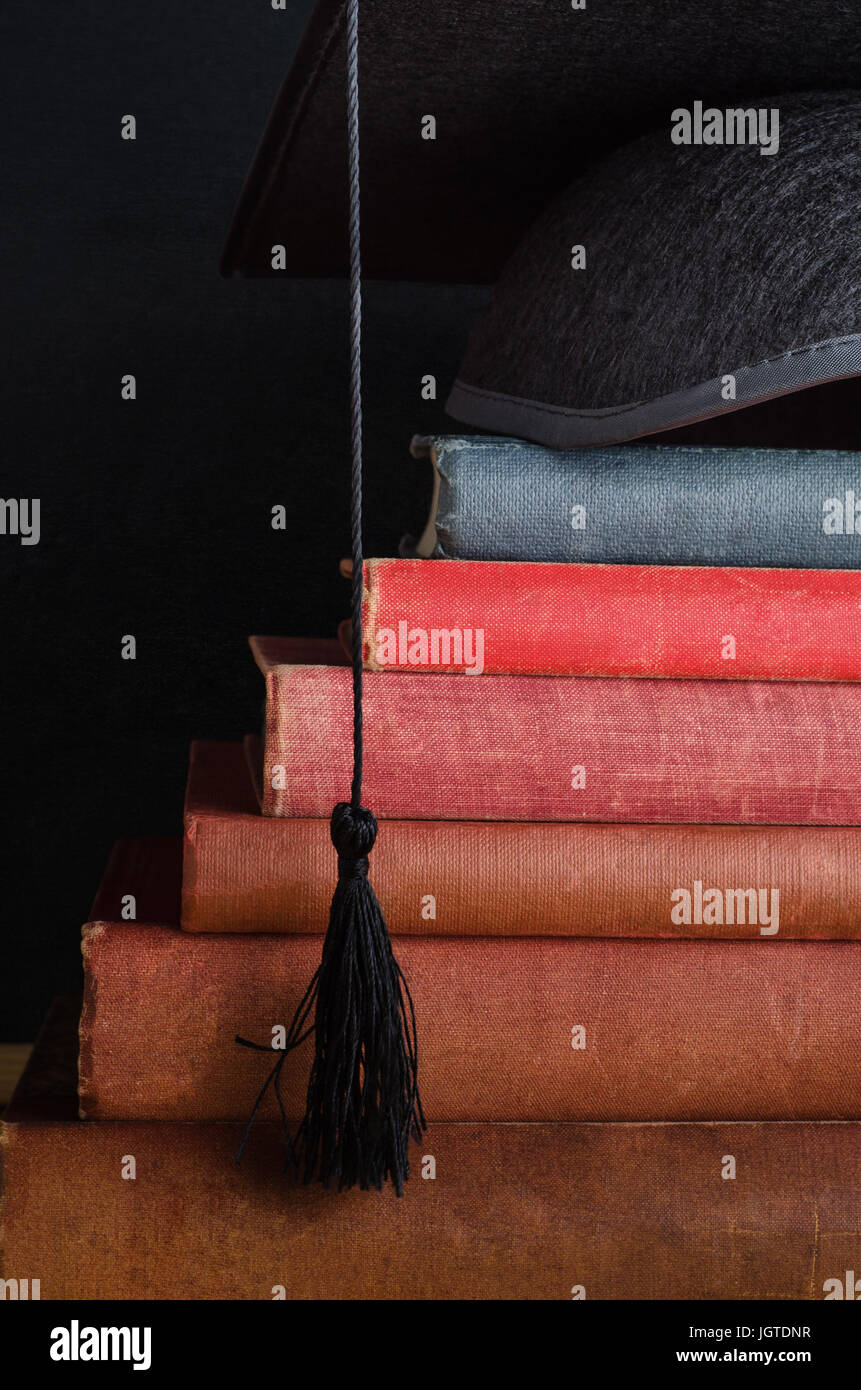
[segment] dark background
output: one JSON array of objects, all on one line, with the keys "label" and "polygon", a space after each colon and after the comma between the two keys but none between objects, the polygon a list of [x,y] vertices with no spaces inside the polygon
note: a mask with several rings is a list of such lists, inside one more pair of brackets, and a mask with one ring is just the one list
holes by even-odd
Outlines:
[{"label": "dark background", "polygon": [[[238,738],[259,726],[263,688],[245,641],[250,632],[332,636],[348,605],[337,562],[348,549],[347,301],[340,282],[223,281],[217,266],[234,202],[311,5],[305,0],[276,13],[267,0],[77,0],[75,4],[6,0],[0,15],[2,165],[0,319],[3,345],[0,497],[41,497],[43,534],[37,547],[0,534],[0,710],[2,714],[2,968],[0,1040],[32,1040],[51,996],[79,986],[79,936],[111,845],[120,836],[179,833],[188,744],[192,737]],[[367,553],[393,553],[401,533],[422,520],[427,469],[408,457],[411,433],[445,426],[442,405],[420,400],[420,377],[434,371],[445,394],[482,292],[466,287],[366,286]],[[120,378],[136,374],[138,400],[121,401]],[[287,505],[288,530],[271,530],[270,508]],[[137,117],[137,141],[120,139],[121,116]],[[122,635],[137,637],[137,661],[120,659]]]},{"label": "dark background", "polygon": [[[273,11],[269,0],[6,0],[0,15],[0,319],[4,359],[0,379],[0,497],[40,497],[43,535],[37,547],[0,534],[0,663],[2,882],[0,1040],[30,1041],[53,994],[80,986],[79,937],[112,842],[123,836],[179,833],[188,746],[192,737],[237,739],[260,724],[263,685],[246,647],[248,633],[333,636],[349,599],[336,565],[348,547],[347,299],[341,282],[220,280],[218,259],[244,176],[312,3],[292,0],[287,12]],[[441,407],[486,291],[470,287],[365,285],[366,554],[394,554],[400,534],[421,525],[430,477],[407,453],[412,433],[453,428]],[[674,434],[677,440],[857,447],[858,381],[810,391]],[[419,380],[427,372],[437,375],[440,401],[422,402]],[[136,375],[138,400],[121,401],[121,376]],[[137,116],[137,141],[120,139],[121,117]],[[288,508],[288,530],[271,530],[271,507]],[[120,659],[124,634],[137,638],[137,661]]]}]

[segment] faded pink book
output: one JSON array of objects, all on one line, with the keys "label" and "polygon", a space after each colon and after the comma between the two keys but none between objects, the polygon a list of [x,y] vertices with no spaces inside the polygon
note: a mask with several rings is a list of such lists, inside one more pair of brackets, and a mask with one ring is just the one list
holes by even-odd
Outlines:
[{"label": "faded pink book", "polygon": [[[855,825],[861,823],[861,684],[836,683],[389,673],[367,672],[364,677],[364,800],[381,818],[679,823]],[[352,751],[352,705],[349,668],[326,664],[331,644],[322,646],[320,664],[295,664],[296,645],[282,638],[251,638],[251,646],[267,686],[262,802],[265,815],[328,817],[334,804],[349,795]],[[308,662],[309,643],[304,641],[301,660]]]}]

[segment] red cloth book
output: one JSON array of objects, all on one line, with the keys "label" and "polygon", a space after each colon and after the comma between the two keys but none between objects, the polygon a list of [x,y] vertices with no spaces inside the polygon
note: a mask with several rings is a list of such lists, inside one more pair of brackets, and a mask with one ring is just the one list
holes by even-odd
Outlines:
[{"label": "red cloth book", "polygon": [[[655,825],[391,820],[382,825],[373,854],[372,877],[392,932],[411,935],[716,937],[861,938],[861,827]],[[240,743],[195,742],[191,749],[185,808],[182,927],[195,932],[319,933],[327,922],[334,882],[335,856],[326,819],[262,817],[249,769],[250,760],[259,756],[259,740],[247,739],[247,752]],[[123,895],[134,891],[125,856],[122,874],[102,901],[101,912],[108,920],[120,917]]]},{"label": "red cloth book", "polygon": [[[861,1115],[861,943],[810,941],[673,941],[532,937],[399,938],[398,955],[420,1019],[421,1089],[430,1121],[621,1121],[845,1119]],[[98,921],[100,902],[84,932],[85,995],[80,1037],[80,1097],[83,1116],[94,1119],[231,1120],[245,1118],[270,1063],[265,1055],[236,1045],[235,1033],[268,1046],[290,1019],[320,960],[321,938],[307,935],[192,935],[167,924],[175,876],[179,843],[136,842],[137,874],[150,854],[149,877],[168,886],[148,896],[158,913],[155,923]],[[292,1118],[304,1113],[309,1043],[284,1061],[284,1099]],[[271,1119],[278,1114],[271,1094],[263,1110]],[[122,862],[113,862],[113,883],[123,878]]]},{"label": "red cloth book", "polygon": [[861,570],[758,569],[445,560],[373,559],[365,563],[363,621],[366,664],[370,670],[433,671],[503,674],[849,681],[861,681]]},{"label": "red cloth book", "polygon": [[[364,680],[365,742],[364,798],[379,817],[412,819],[855,825],[861,823],[861,684],[842,682],[737,681],[433,674],[368,672]],[[262,806],[265,814],[325,818],[350,787],[352,750],[350,669],[340,666],[293,664],[295,648],[288,639],[252,638],[253,651],[268,684]]]}]

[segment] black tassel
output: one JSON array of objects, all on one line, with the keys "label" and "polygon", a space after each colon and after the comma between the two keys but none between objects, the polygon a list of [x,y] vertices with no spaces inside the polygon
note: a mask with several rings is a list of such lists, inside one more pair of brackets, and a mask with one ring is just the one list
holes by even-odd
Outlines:
[{"label": "black tassel", "polygon": [[[326,1187],[378,1189],[389,1179],[400,1196],[409,1173],[409,1141],[420,1136],[426,1127],[418,1090],[416,1026],[411,996],[394,954],[380,905],[368,878],[368,855],[377,836],[377,820],[367,808],[339,802],[332,815],[331,836],[338,853],[338,876],[320,965],[295,1014],[285,1044],[258,1097],[237,1155],[239,1162],[253,1121],[269,1085],[273,1083],[284,1123],[288,1151],[287,1166],[309,1183],[317,1176]],[[286,1054],[314,1033],[315,1055],[309,1083],[305,1117],[292,1140],[280,1092],[281,1073]],[[269,1049],[237,1037],[236,1042],[264,1051]],[[305,1026],[313,1009],[314,1027]]]},{"label": "black tassel", "polygon": [[[351,610],[354,729],[351,801],[337,804],[331,818],[331,837],[338,854],[338,875],[321,962],[294,1016],[287,1039],[254,1104],[237,1156],[240,1162],[250,1130],[270,1084],[274,1086],[287,1138],[287,1167],[310,1182],[316,1176],[329,1188],[379,1188],[389,1179],[400,1196],[409,1171],[408,1152],[410,1137],[419,1138],[425,1126],[418,1090],[416,1025],[411,996],[393,952],[383,913],[368,878],[368,856],[378,834],[376,818],[361,803],[363,757],[362,524],[361,275],[360,248],[358,36],[358,0],[347,0],[347,94],[350,176],[350,338],[352,599]],[[292,1140],[281,1094],[281,1075],[286,1056],[313,1033],[316,1052],[308,1088],[305,1116]],[[238,1037],[236,1042],[266,1053],[271,1049]]]},{"label": "black tassel", "polygon": [[305,1119],[296,1140],[306,1182],[318,1175],[327,1187],[378,1189],[389,1179],[400,1196],[409,1173],[408,1150],[410,1137],[420,1138],[424,1125],[417,1080],[417,1045],[414,1011],[409,991],[394,955],[382,911],[368,877],[368,854],[376,839],[377,821],[368,809],[339,802],[332,815],[331,836],[338,853],[338,876],[321,963],[316,977],[315,1056],[309,1084]]}]

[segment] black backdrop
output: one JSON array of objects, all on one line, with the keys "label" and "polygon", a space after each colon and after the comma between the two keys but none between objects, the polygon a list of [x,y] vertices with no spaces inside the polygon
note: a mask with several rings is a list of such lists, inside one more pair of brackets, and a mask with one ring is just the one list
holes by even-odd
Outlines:
[{"label": "black backdrop", "polygon": [[[40,0],[6,0],[0,15],[0,98],[2,142],[0,321],[3,345],[0,497],[40,497],[43,535],[37,547],[0,534],[0,709],[2,713],[2,968],[0,1040],[30,1040],[53,993],[79,987],[79,934],[112,842],[123,835],[179,833],[187,750],[190,737],[236,738],[259,725],[263,686],[245,646],[251,631],[332,635],[348,604],[336,562],[347,549],[346,294],[339,282],[222,282],[216,269],[234,201],[311,4],[304,0],[274,12],[268,0]],[[441,405],[421,401],[418,382],[425,371],[451,383],[469,319],[483,299],[477,290],[371,285],[366,291],[367,551],[387,554],[422,512],[426,478],[406,452],[411,433],[444,425]],[[122,402],[119,381],[126,372],[137,376],[137,401]],[[269,509],[287,505],[287,531],[272,531]],[[120,659],[122,635],[137,636],[137,660]],[[137,141],[120,139],[121,117],[136,115]]]},{"label": "black backdrop", "polygon": [[[113,840],[129,835],[179,834],[188,742],[193,737],[234,738],[259,727],[263,686],[245,646],[249,632],[332,636],[349,598],[336,566],[348,546],[347,300],[343,283],[219,280],[217,265],[233,207],[270,106],[311,8],[310,0],[292,0],[279,12],[266,0],[6,0],[0,13],[0,338],[0,497],[40,497],[43,535],[37,547],[0,534],[0,665],[2,878],[0,1040],[30,1040],[52,995],[80,986],[79,934]],[[407,453],[412,432],[452,428],[440,404],[420,400],[420,377],[435,373],[443,400],[486,292],[467,287],[368,284],[365,292],[366,554],[393,554],[400,534],[422,522],[429,480]],[[674,434],[713,443],[859,447],[859,380],[807,392]],[[138,400],[121,401],[121,376],[136,375]],[[137,117],[137,141],[120,139],[121,117]],[[271,507],[288,508],[287,531],[271,530]],[[137,660],[120,659],[123,635],[137,637]]]}]

